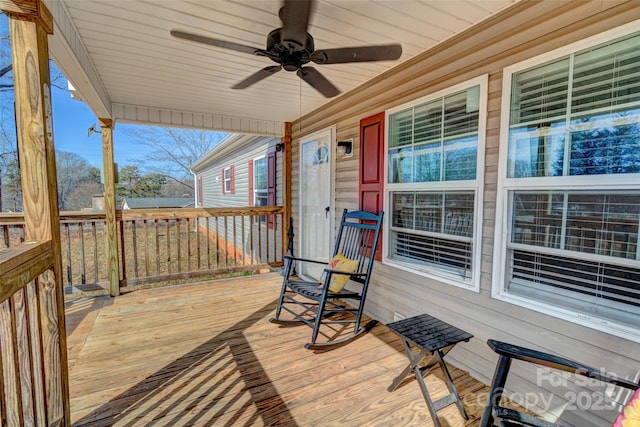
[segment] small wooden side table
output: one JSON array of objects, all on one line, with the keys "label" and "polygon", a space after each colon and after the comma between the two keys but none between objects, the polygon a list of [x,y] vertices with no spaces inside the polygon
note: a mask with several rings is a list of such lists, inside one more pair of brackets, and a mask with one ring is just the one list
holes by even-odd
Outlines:
[{"label": "small wooden side table", "polygon": [[[424,314],[390,323],[388,327],[403,339],[406,352],[410,363],[388,388],[390,392],[396,389],[403,380],[413,371],[423,394],[433,421],[436,427],[441,427],[437,416],[437,411],[455,402],[463,418],[468,419],[467,415],[444,360],[444,356],[458,343],[463,341],[467,342],[473,335],[427,314]],[[423,377],[436,365],[440,366],[444,374],[445,380],[450,394],[434,402],[430,396]],[[420,366],[420,362],[428,356],[430,357],[424,366]],[[417,354],[413,352],[411,344],[415,345],[418,349]]]}]

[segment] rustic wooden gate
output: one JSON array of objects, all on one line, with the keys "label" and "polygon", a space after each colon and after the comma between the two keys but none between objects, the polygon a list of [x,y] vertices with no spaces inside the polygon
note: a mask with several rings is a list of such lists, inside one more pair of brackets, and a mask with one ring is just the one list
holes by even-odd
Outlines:
[{"label": "rustic wooden gate", "polygon": [[0,251],[0,424],[11,426],[33,425],[42,426],[70,425],[68,384],[60,246],[60,233],[52,126],[47,36],[54,30],[51,15],[40,0],[0,0],[0,9],[9,16],[12,50],[18,145],[23,190],[25,222],[25,243],[18,247]]}]

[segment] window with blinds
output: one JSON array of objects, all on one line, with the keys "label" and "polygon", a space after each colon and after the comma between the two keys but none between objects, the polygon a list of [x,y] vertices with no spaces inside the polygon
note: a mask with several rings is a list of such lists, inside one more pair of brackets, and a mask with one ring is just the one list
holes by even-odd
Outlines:
[{"label": "window with blinds", "polygon": [[479,85],[390,115],[389,126],[389,160],[390,174],[388,175],[390,183],[404,183],[472,180],[476,178],[479,109]]},{"label": "window with blinds", "polygon": [[391,258],[427,266],[433,265],[465,279],[471,279],[471,265],[474,212],[474,192],[391,192],[392,207]]},{"label": "window with blinds", "polygon": [[415,103],[407,107],[399,107],[388,114],[388,141],[387,150],[388,164],[386,200],[390,217],[387,244],[387,259],[401,263],[409,268],[433,274],[440,274],[451,281],[469,286],[473,281],[474,251],[476,235],[474,228],[477,219],[476,204],[479,185],[478,174],[478,159],[481,115],[480,106],[481,84],[479,79],[457,88]]},{"label": "window with blinds", "polygon": [[640,147],[640,61],[640,35],[636,34],[579,52],[557,60],[512,75],[509,140],[508,178],[551,176],[567,176],[639,173],[638,151]]},{"label": "window with blinds", "polygon": [[635,33],[528,68],[504,73],[510,85],[510,106],[502,111],[509,116],[508,147],[506,159],[506,179],[502,184],[508,194],[504,201],[507,215],[508,239],[503,247],[506,254],[502,276],[498,278],[502,292],[573,312],[578,319],[594,319],[599,325],[612,323],[628,328],[640,324],[640,175],[640,161],[640,48],[640,33]]}]

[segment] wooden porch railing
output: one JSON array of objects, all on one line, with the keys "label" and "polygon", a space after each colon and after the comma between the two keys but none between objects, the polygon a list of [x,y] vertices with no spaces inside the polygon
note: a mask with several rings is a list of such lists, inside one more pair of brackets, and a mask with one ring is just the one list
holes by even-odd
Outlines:
[{"label": "wooden porch railing", "polygon": [[[278,207],[234,208],[154,209],[117,211],[120,286],[124,287],[160,281],[183,279],[281,266],[283,258],[283,244],[286,240],[286,229],[283,225],[283,207]],[[74,287],[80,290],[108,289],[105,213],[61,212],[61,246],[65,291],[72,292]],[[0,248],[14,248],[24,241],[24,225],[22,214],[0,214]]]},{"label": "wooden porch railing", "polygon": [[[53,271],[54,258],[52,241],[23,243],[9,249],[0,250],[0,333],[2,344],[0,351],[0,372],[4,373],[0,385],[4,384],[3,391],[0,395],[0,417],[3,425],[53,425],[61,422],[63,411],[63,396],[60,388],[48,388],[47,384],[54,383],[60,385],[61,378],[65,377],[60,370],[59,337],[58,332],[55,277]],[[47,419],[57,421],[49,423]]]}]

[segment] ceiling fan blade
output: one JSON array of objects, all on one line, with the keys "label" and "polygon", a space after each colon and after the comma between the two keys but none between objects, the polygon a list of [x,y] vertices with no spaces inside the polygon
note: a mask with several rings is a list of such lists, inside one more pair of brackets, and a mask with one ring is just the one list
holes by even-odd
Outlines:
[{"label": "ceiling fan blade", "polygon": [[262,49],[260,49],[236,43],[198,35],[177,30],[171,30],[170,33],[174,37],[182,39],[219,47],[232,50],[250,54],[254,54]]},{"label": "ceiling fan blade", "polygon": [[281,43],[287,45],[295,50],[299,50],[305,47],[307,39],[307,30],[312,7],[312,0],[285,0],[284,5],[280,11],[280,15],[283,25],[281,32]]},{"label": "ceiling fan blade", "polygon": [[313,67],[305,67],[301,68],[297,71],[297,75],[303,80],[314,88],[323,95],[328,98],[334,97],[341,93],[339,89],[338,89],[328,80],[319,72]]},{"label": "ceiling fan blade", "polygon": [[251,75],[245,79],[238,83],[231,88],[236,89],[244,89],[272,75],[281,70],[282,67],[278,65],[279,66],[272,66],[266,67]]},{"label": "ceiling fan blade", "polygon": [[357,62],[392,60],[398,59],[402,54],[402,46],[399,44],[391,44],[387,45],[379,45],[355,47],[336,48],[332,49],[316,50],[311,56],[311,61],[318,64],[331,64]]}]

